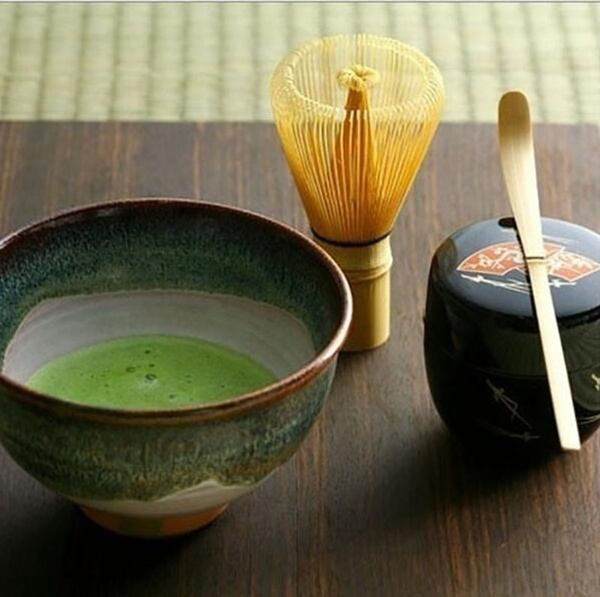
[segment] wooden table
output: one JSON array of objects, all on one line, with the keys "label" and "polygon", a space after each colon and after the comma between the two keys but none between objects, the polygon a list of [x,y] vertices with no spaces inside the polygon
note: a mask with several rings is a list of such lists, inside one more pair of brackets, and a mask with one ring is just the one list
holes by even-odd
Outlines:
[{"label": "wooden table", "polygon": [[[595,596],[600,594],[600,435],[592,438],[579,455],[563,457],[525,473],[506,473],[475,461],[447,434],[432,406],[424,373],[421,338],[428,264],[435,247],[452,231],[475,220],[507,213],[509,204],[503,190],[495,129],[493,125],[446,125],[441,128],[394,233],[393,322],[391,342],[370,354],[344,355],[326,408],[297,455],[256,492],[234,504],[223,518],[201,532],[171,541],[143,542],[112,536],[87,521],[77,509],[30,480],[0,449],[0,593],[3,597],[96,596],[299,596],[303,597],[458,596]],[[0,220],[3,233],[67,206],[122,197],[159,195],[197,197],[241,206],[269,214],[305,230],[307,226],[271,124],[132,124],[6,123],[0,125]],[[535,132],[544,213],[600,229],[600,138],[595,127],[546,126]]]}]

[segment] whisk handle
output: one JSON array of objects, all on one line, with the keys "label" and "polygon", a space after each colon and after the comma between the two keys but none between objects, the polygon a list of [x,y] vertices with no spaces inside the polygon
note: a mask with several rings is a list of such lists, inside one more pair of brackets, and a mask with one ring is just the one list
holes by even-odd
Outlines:
[{"label": "whisk handle", "polygon": [[353,318],[348,337],[343,349],[345,351],[359,351],[373,349],[385,343],[390,336],[390,271],[393,261],[389,236],[370,244],[359,246],[342,246],[330,243],[315,237],[316,242],[331,255],[345,273],[351,288],[353,297]]}]

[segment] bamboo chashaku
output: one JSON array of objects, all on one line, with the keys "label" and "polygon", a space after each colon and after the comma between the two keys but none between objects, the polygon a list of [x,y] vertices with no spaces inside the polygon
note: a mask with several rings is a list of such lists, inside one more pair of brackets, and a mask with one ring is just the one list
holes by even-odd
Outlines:
[{"label": "bamboo chashaku", "polygon": [[339,263],[350,281],[354,299],[354,318],[346,350],[359,350],[374,347],[384,342],[389,334],[389,271],[392,261],[388,238],[436,130],[444,102],[443,84],[438,68],[419,51],[396,40],[363,34],[330,37],[308,43],[284,58],[274,73],[271,88],[274,117],[287,159],[316,239]]}]

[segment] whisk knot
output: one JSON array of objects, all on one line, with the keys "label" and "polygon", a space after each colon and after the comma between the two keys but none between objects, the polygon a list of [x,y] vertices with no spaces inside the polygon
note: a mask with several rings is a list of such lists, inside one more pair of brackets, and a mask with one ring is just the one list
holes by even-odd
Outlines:
[{"label": "whisk knot", "polygon": [[356,64],[340,70],[337,75],[337,81],[340,86],[341,87],[358,91],[363,91],[379,83],[380,75],[378,71],[372,68],[362,65]]}]

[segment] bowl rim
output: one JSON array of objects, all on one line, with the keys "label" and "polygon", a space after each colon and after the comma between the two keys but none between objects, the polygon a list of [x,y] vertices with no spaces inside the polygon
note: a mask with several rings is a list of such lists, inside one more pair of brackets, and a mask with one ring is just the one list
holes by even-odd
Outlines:
[{"label": "bowl rim", "polygon": [[316,258],[331,276],[339,292],[341,303],[341,316],[340,321],[331,339],[308,363],[291,374],[261,389],[212,404],[195,405],[166,409],[120,409],[76,403],[35,391],[22,384],[11,379],[0,370],[0,389],[17,401],[50,410],[57,414],[80,419],[129,425],[186,423],[222,419],[260,409],[285,399],[312,382],[334,359],[341,349],[349,331],[352,315],[352,297],[349,285],[341,269],[327,253],[305,234],[280,221],[244,208],[194,198],[162,197],[135,197],[92,203],[60,210],[49,216],[39,219],[16,230],[0,239],[0,257],[37,231],[53,228],[61,224],[87,220],[107,211],[180,206],[196,208],[200,211],[241,217],[267,229],[281,233]]}]

